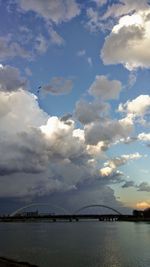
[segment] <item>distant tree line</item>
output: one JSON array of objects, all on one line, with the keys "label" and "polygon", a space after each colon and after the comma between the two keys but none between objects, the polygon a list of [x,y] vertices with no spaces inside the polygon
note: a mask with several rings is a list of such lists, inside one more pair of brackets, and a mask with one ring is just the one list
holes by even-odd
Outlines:
[{"label": "distant tree line", "polygon": [[133,216],[138,217],[150,218],[150,208],[146,208],[145,210],[133,210]]}]

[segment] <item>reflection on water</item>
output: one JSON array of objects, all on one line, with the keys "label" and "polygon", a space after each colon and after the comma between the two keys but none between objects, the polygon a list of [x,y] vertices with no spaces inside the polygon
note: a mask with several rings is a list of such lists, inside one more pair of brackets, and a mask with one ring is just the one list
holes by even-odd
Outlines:
[{"label": "reflection on water", "polygon": [[5,256],[16,259],[27,261],[38,265],[41,267],[108,267],[150,267],[150,224],[146,223],[118,222],[74,222],[70,223],[0,223],[0,256]]}]

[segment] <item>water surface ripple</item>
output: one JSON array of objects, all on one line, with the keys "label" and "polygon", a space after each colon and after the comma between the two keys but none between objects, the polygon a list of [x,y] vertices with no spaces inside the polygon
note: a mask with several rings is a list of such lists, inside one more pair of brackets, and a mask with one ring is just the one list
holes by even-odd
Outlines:
[{"label": "water surface ripple", "polygon": [[118,222],[88,222],[46,223],[41,223],[0,223],[0,256],[4,256],[23,261],[28,261],[41,267],[150,267],[150,223]]}]

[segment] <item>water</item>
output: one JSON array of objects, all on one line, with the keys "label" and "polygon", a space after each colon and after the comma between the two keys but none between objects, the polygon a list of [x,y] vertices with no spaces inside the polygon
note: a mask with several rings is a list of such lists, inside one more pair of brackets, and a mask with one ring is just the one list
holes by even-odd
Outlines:
[{"label": "water", "polygon": [[118,222],[89,222],[55,223],[48,223],[0,223],[0,256],[4,256],[20,260],[28,261],[41,267],[150,267],[150,223]]}]

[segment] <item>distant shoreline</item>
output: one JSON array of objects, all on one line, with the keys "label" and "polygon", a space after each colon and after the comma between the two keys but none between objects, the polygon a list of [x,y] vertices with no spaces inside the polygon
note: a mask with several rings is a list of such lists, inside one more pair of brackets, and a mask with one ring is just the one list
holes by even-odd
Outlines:
[{"label": "distant shoreline", "polygon": [[39,266],[35,265],[25,262],[15,261],[15,260],[4,257],[0,257],[0,267],[37,267]]},{"label": "distant shoreline", "polygon": [[101,215],[95,214],[78,214],[70,215],[72,214],[67,214],[65,215],[55,215],[39,216],[41,215],[35,216],[6,216],[0,217],[0,223],[9,222],[53,222],[74,222],[94,220],[97,221],[95,220],[106,222],[111,221],[109,222],[115,221],[119,221],[119,222],[123,221],[134,222],[150,222],[150,217],[145,217],[139,216],[139,217],[131,215],[127,215],[115,214],[116,215],[110,214]]}]

